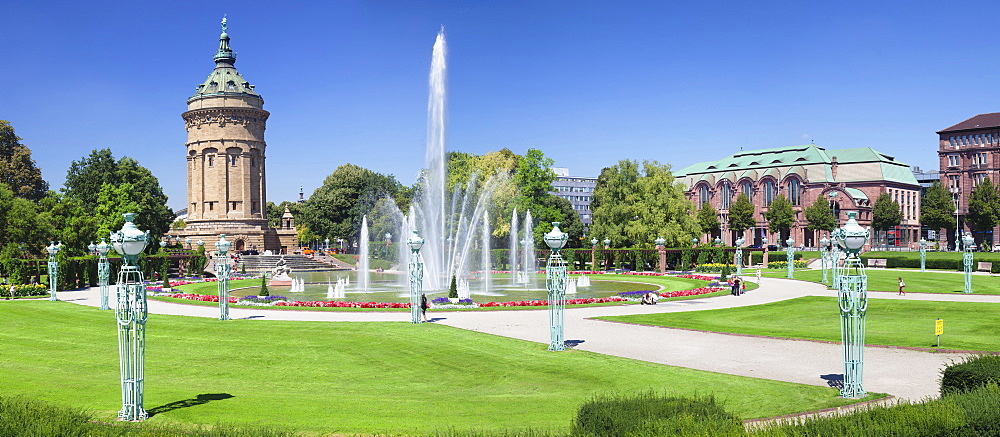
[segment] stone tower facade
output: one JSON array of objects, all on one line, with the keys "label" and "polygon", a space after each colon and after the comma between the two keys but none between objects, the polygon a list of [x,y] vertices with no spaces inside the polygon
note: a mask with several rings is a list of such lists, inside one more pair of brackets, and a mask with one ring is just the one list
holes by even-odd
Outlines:
[{"label": "stone tower facade", "polygon": [[187,226],[182,232],[174,232],[184,237],[212,242],[218,240],[218,234],[226,234],[236,251],[253,250],[286,253],[296,249],[297,237],[292,220],[283,219],[280,228],[268,227],[266,213],[266,144],[264,134],[269,113],[263,109],[263,98],[255,92],[253,87],[235,68],[236,57],[229,44],[226,19],[223,19],[218,51],[214,57],[215,67],[206,80],[198,86],[194,95],[187,100],[188,110],[182,114],[187,132],[186,152],[188,181]]}]

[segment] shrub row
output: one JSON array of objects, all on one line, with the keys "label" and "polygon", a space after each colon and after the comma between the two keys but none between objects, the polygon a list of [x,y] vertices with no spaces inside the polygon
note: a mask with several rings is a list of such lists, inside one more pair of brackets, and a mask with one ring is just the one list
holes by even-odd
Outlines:
[{"label": "shrub row", "polygon": [[[787,265],[788,265],[787,261],[773,261],[768,263],[768,268],[773,269],[787,269]],[[793,262],[793,268],[807,268],[807,262],[803,261],[797,260]]]}]

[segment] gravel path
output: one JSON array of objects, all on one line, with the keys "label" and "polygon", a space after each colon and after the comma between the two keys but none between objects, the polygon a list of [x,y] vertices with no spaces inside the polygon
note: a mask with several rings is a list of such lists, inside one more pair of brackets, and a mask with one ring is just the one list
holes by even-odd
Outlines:
[{"label": "gravel path", "polygon": [[[832,385],[842,378],[841,346],[836,344],[732,335],[598,321],[591,318],[601,316],[705,310],[761,304],[810,295],[835,297],[837,293],[818,284],[795,280],[764,278],[761,288],[738,297],[726,296],[680,301],[666,301],[654,306],[629,305],[567,309],[565,330],[567,342],[577,349],[670,365],[738,375],[822,386]],[[939,370],[961,355],[869,346],[866,350],[865,387],[868,391],[888,393],[900,398],[914,400],[937,396]],[[428,312],[437,323],[464,329],[547,344],[549,337],[547,309],[510,311]],[[409,312],[331,312],[230,308],[230,316],[235,319],[348,322],[369,321],[409,321]],[[882,292],[870,292],[872,299],[901,299],[935,301],[1000,302],[1000,296],[910,293],[905,296]],[[219,314],[217,307],[148,301],[150,313],[216,318]],[[61,300],[98,307],[98,288],[58,293]]]}]

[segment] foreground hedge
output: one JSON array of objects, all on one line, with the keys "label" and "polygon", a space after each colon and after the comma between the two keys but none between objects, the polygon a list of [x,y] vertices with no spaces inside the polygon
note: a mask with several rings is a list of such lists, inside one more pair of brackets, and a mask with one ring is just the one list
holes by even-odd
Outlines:
[{"label": "foreground hedge", "polygon": [[1000,356],[992,355],[965,356],[962,361],[952,364],[942,371],[941,386],[941,395],[944,396],[968,391],[992,384],[1000,384]]},{"label": "foreground hedge", "polygon": [[[869,252],[861,255],[862,260],[873,259],[886,259],[886,268],[920,268],[919,252]],[[964,267],[961,253],[953,252],[944,253],[936,252],[928,252],[924,267],[930,269],[964,271]],[[991,273],[1000,273],[1000,254],[976,252],[974,256],[974,270],[979,262],[992,262]]]},{"label": "foreground hedge", "polygon": [[738,417],[725,411],[711,396],[689,398],[664,396],[649,391],[635,396],[603,396],[592,399],[580,407],[572,429],[572,436],[591,437],[606,437],[654,435],[677,436],[729,435],[736,435],[743,432],[743,425]]}]

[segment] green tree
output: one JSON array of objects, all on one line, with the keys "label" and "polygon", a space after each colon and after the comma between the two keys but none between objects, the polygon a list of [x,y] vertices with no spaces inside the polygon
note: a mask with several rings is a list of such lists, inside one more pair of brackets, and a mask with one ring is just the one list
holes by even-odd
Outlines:
[{"label": "green tree", "polygon": [[313,234],[329,239],[344,238],[352,242],[357,241],[363,216],[374,208],[379,199],[393,197],[399,193],[401,186],[392,175],[384,175],[353,164],[346,164],[339,167],[325,179],[323,185],[315,190],[308,200],[298,210],[303,214],[295,219],[304,223]]},{"label": "green tree", "polygon": [[20,254],[22,249],[29,255],[39,256],[42,252],[41,248],[48,244],[48,241],[58,239],[52,234],[52,230],[46,221],[40,219],[38,205],[27,199],[17,197],[13,191],[4,183],[0,183],[0,247],[6,253],[15,253]]},{"label": "green tree", "polygon": [[804,209],[804,213],[807,223],[807,230],[814,231],[820,230],[825,231],[833,231],[837,226],[837,222],[830,207],[829,202],[825,197],[821,196],[810,206]]},{"label": "green tree", "polygon": [[778,194],[773,201],[764,214],[765,219],[768,221],[770,232],[786,233],[791,227],[795,220],[795,214],[792,205],[783,194]]},{"label": "green tree", "polygon": [[1000,194],[997,190],[997,186],[987,177],[974,188],[969,197],[968,202],[968,206],[967,221],[974,230],[984,231],[989,230],[1000,224]]},{"label": "green tree", "polygon": [[[142,230],[148,230],[155,235],[166,234],[169,230],[175,216],[171,209],[166,205],[167,199],[158,180],[149,170],[142,166],[134,158],[126,157],[116,160],[109,149],[96,149],[79,161],[73,161],[67,173],[64,191],[67,196],[78,200],[84,205],[98,205],[97,209],[105,213],[121,211],[137,213],[135,224]],[[101,230],[123,224],[121,216],[98,215],[102,221]],[[105,201],[117,203],[101,210],[99,204],[103,192]],[[134,209],[123,211],[125,207]]]},{"label": "green tree", "polygon": [[882,231],[882,237],[881,241],[885,240],[884,236],[886,231],[900,224],[903,217],[901,206],[887,193],[881,193],[874,203],[872,213],[872,227],[877,231]]},{"label": "green tree", "polygon": [[31,151],[21,143],[21,138],[16,135],[12,126],[8,121],[0,120],[0,183],[5,183],[15,196],[33,201],[38,201],[44,197],[48,189],[48,184],[42,178],[40,170],[31,156]]},{"label": "green tree", "polygon": [[754,217],[755,212],[755,208],[746,194],[740,193],[737,197],[736,201],[730,206],[729,211],[728,223],[730,228],[741,235],[748,229],[752,228],[756,225],[756,221]]},{"label": "green tree", "polygon": [[88,210],[80,200],[50,191],[48,195],[39,202],[39,214],[38,219],[48,231],[52,239],[64,242],[62,252],[72,256],[80,256],[88,253],[87,244],[100,241],[100,237],[107,237],[109,233],[103,233],[98,230],[102,221],[100,216],[92,210]]},{"label": "green tree", "polygon": [[950,193],[945,189],[939,181],[935,181],[926,191],[921,203],[921,221],[923,225],[935,230],[944,229],[954,229],[956,225],[954,213],[955,205]]},{"label": "green tree", "polygon": [[721,226],[718,216],[717,210],[705,201],[697,212],[696,218],[702,233],[706,235],[706,238],[711,239],[711,234],[720,230]]},{"label": "green tree", "polygon": [[641,166],[637,161],[623,160],[614,166],[603,169],[598,178],[591,204],[593,217],[590,234],[599,239],[609,238],[616,247],[651,246],[655,238],[662,235],[668,246],[683,246],[699,231],[699,225],[693,214],[693,205],[684,197],[683,188],[675,182],[669,166],[653,161],[644,161]]}]

